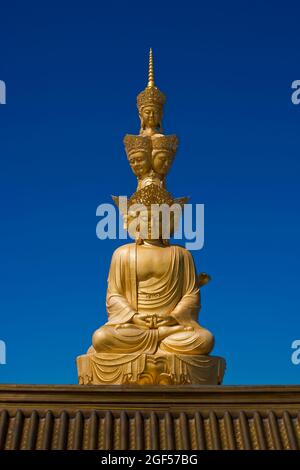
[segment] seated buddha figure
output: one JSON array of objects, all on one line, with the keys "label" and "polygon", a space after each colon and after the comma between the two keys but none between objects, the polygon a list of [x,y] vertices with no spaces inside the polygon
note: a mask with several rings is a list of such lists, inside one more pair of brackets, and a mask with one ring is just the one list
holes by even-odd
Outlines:
[{"label": "seated buddha figure", "polygon": [[[109,271],[106,298],[107,321],[92,334],[92,345],[86,353],[77,358],[79,384],[115,385],[120,384],[214,384],[221,383],[225,368],[225,360],[209,355],[214,345],[214,336],[197,322],[200,309],[200,288],[209,281],[209,276],[204,273],[197,275],[192,254],[182,246],[170,244],[170,239],[176,227],[178,215],[188,198],[175,199],[166,189],[166,178],[175,157],[178,141],[176,135],[164,135],[162,128],[163,107],[166,97],[154,84],[153,57],[150,49],[148,81],[146,88],[136,97],[141,124],[140,135],[126,135],[124,139],[125,148],[130,166],[137,179],[137,190],[130,198],[125,211],[120,197],[112,196],[122,213],[127,230],[134,241],[117,248],[113,254]],[[163,208],[171,208],[167,215]]]},{"label": "seated buddha figure", "polygon": [[[164,189],[152,184],[138,191],[130,198],[127,224],[134,228],[137,242],[123,245],[114,252],[109,272],[106,305],[108,317],[107,323],[95,331],[92,338],[93,350],[97,353],[111,353],[110,365],[114,354],[118,355],[116,361],[120,364],[120,355],[131,355],[152,354],[206,355],[211,351],[214,341],[213,335],[206,329],[200,326],[197,320],[200,307],[200,297],[199,284],[191,253],[181,246],[169,244],[166,240],[162,219],[154,215],[150,204],[166,204],[171,207],[177,201]],[[172,214],[170,220],[170,235],[174,229]],[[158,230],[154,230],[155,220],[158,225]]]}]

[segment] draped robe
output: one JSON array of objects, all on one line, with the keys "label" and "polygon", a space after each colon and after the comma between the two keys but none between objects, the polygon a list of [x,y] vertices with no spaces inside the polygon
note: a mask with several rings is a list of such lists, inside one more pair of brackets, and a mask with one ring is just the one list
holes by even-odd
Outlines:
[{"label": "draped robe", "polygon": [[[115,360],[121,364],[123,355],[132,354],[137,356],[141,354],[154,354],[158,351],[186,355],[208,354],[213,347],[213,336],[209,331],[201,327],[197,321],[200,308],[200,293],[195,271],[192,255],[183,247],[176,245],[170,245],[170,260],[169,269],[159,278],[152,277],[147,280],[138,282],[137,277],[138,248],[135,243],[120,246],[113,254],[109,273],[106,303],[108,322],[93,334],[93,345],[97,353],[109,353],[115,355]],[[158,329],[138,326],[132,323],[132,318],[137,313],[166,315],[171,315],[181,325],[186,328],[179,332],[172,332],[162,340],[159,339]]]}]

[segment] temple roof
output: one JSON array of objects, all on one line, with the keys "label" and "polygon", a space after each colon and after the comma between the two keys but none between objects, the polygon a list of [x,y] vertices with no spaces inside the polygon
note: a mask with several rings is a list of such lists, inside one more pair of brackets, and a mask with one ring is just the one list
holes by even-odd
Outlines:
[{"label": "temple roof", "polygon": [[80,386],[0,385],[0,449],[132,449],[151,450],[242,449],[300,449],[300,386],[124,386]]}]

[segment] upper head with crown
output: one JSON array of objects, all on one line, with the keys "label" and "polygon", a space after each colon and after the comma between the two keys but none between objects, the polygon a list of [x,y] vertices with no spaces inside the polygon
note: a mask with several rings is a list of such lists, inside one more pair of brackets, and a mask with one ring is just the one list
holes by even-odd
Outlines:
[{"label": "upper head with crown", "polygon": [[142,178],[146,176],[151,170],[151,153],[152,149],[151,138],[146,136],[141,136],[131,135],[127,134],[124,139],[124,143],[129,163],[134,173],[138,178]]},{"label": "upper head with crown", "polygon": [[164,134],[160,136],[155,136],[151,138],[152,144],[152,167],[155,172],[163,177],[167,175],[170,169],[174,159],[176,152],[178,144],[178,140],[176,135],[171,135],[165,136]]},{"label": "upper head with crown", "polygon": [[166,98],[164,94],[155,86],[154,79],[153,58],[152,49],[150,49],[149,62],[149,71],[147,87],[137,97],[137,105],[141,122],[141,127],[140,134],[150,136],[158,133],[162,133],[162,124],[163,108]]}]

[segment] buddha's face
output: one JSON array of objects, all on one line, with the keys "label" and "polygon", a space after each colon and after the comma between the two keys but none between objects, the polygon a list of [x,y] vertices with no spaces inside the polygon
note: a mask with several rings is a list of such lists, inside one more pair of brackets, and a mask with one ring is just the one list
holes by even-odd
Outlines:
[{"label": "buddha's face", "polygon": [[129,162],[132,169],[135,175],[139,178],[147,175],[151,169],[151,163],[149,155],[144,151],[135,151],[137,152],[131,154],[129,157]]},{"label": "buddha's face", "polygon": [[168,172],[169,171],[173,161],[174,155],[173,157],[172,153],[166,150],[154,150],[152,154],[152,166],[154,171],[160,175],[165,176]]},{"label": "buddha's face", "polygon": [[141,238],[147,240],[158,240],[164,238],[169,238],[174,232],[174,213],[171,212],[169,215],[163,217],[156,207],[151,209],[144,206],[136,210],[130,210],[126,218],[126,227],[131,236],[134,238],[138,235]]},{"label": "buddha's face", "polygon": [[148,105],[148,106],[143,107],[140,113],[141,123],[142,121],[142,127],[145,129],[149,128],[152,129],[158,129],[160,126],[162,118],[162,110],[158,107],[152,105]]}]

